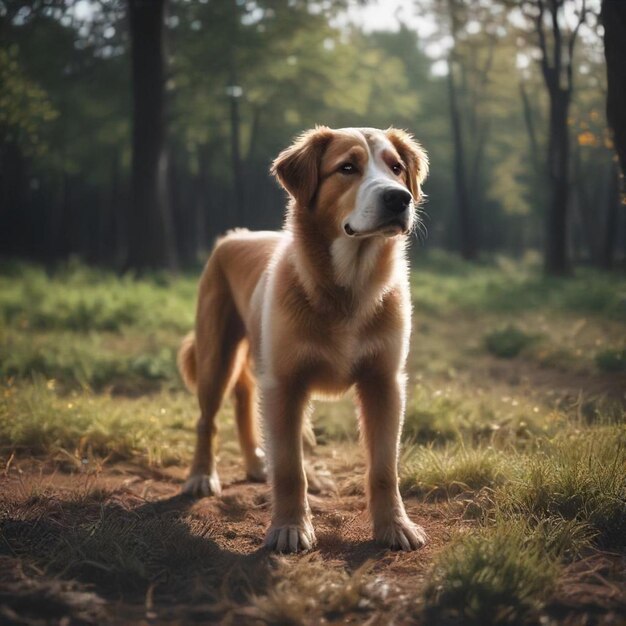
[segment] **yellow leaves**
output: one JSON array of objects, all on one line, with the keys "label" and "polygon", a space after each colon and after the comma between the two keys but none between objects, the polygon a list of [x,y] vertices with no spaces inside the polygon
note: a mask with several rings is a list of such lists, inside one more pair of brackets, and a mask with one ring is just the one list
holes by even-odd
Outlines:
[{"label": "yellow leaves", "polygon": [[578,134],[577,139],[579,146],[590,146],[594,147],[600,144],[599,140],[590,130],[586,130]]}]

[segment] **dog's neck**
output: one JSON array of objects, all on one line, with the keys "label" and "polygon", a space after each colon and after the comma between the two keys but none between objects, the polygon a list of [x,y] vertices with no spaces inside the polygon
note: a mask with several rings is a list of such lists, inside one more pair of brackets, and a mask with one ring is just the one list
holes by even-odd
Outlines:
[{"label": "dog's neck", "polygon": [[376,309],[389,287],[395,283],[394,276],[406,270],[405,252],[405,237],[387,238],[382,237],[356,238],[339,237],[330,241],[306,220],[293,220],[287,225],[295,241],[293,262],[300,282],[312,307],[323,313],[354,316],[361,313],[366,315]]}]

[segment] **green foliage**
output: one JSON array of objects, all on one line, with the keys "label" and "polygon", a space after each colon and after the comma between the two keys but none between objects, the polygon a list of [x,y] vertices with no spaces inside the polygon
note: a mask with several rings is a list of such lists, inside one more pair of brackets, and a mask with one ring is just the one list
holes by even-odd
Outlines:
[{"label": "green foliage", "polygon": [[619,350],[615,349],[607,349],[609,350],[604,350],[598,353],[595,358],[596,363],[599,369],[606,372],[622,372],[626,371],[626,349]]},{"label": "green foliage", "polygon": [[[157,387],[162,383],[167,383],[171,386],[178,386],[178,378],[175,361],[175,346],[159,346],[154,342],[136,347],[127,353],[111,348],[103,347],[101,338],[93,334],[77,337],[73,334],[66,332],[47,334],[33,338],[26,332],[0,333],[0,376],[28,379],[38,375],[55,380],[64,390],[88,386],[95,390],[112,387],[116,390],[132,393]],[[129,342],[121,346],[133,345]]]},{"label": "green foliage", "polygon": [[623,426],[607,426],[569,435],[565,432],[546,445],[544,453],[527,459],[522,477],[503,492],[500,498],[501,502],[517,514],[529,519],[543,519],[554,516],[587,524],[597,535],[596,540],[604,547],[623,548],[626,544],[626,432]]},{"label": "green foliage", "polygon": [[436,449],[417,446],[408,449],[403,456],[402,464],[401,487],[406,494],[417,494],[427,497],[452,497],[461,493],[474,492],[486,487],[493,488],[510,478],[515,469],[511,456],[497,451],[492,448],[467,448],[458,444],[441,449]]},{"label": "green foliage", "polygon": [[0,391],[0,449],[8,452],[15,450],[27,455],[52,455],[74,467],[82,467],[83,458],[90,462],[106,457],[110,460],[133,459],[151,466],[187,462],[191,454],[193,439],[192,421],[196,411],[194,398],[189,394],[160,394],[135,399],[78,393],[63,395],[56,392],[52,383],[36,379],[34,383],[3,386]]},{"label": "green foliage", "polygon": [[456,308],[473,312],[513,313],[534,310],[553,311],[602,316],[622,320],[626,314],[626,281],[623,277],[588,269],[577,270],[575,278],[549,278],[542,275],[538,267],[532,264],[512,262],[504,259],[478,264],[463,263],[459,259],[438,251],[418,259],[413,265],[413,299],[417,312],[421,310],[439,312]]},{"label": "green foliage", "polygon": [[13,142],[19,145],[27,154],[45,151],[45,147],[42,143],[42,127],[51,122],[58,116],[58,112],[50,101],[48,94],[42,88],[27,77],[19,63],[17,45],[6,48],[0,48],[0,83],[2,87],[0,94],[0,142]]},{"label": "green foliage", "polygon": [[99,331],[120,331],[127,327],[139,327],[145,330],[165,330],[185,332],[193,325],[195,286],[194,280],[172,280],[165,276],[157,276],[139,281],[131,277],[120,278],[111,273],[70,264],[49,275],[42,269],[34,266],[21,266],[18,275],[0,275],[0,318],[4,323],[24,329],[45,330],[66,330],[76,332]]},{"label": "green foliage", "polygon": [[526,399],[494,394],[476,394],[475,390],[462,387],[435,388],[422,384],[411,390],[407,404],[402,439],[408,443],[438,444],[459,441],[467,443],[487,443],[503,447],[511,444],[522,448],[533,444],[537,436],[552,434],[565,416],[561,413],[541,409]]},{"label": "green foliage", "polygon": [[536,614],[555,587],[559,568],[553,557],[546,550],[545,543],[534,533],[528,534],[528,528],[524,522],[506,521],[474,533],[460,536],[438,556],[427,581],[425,591],[426,607],[431,620],[451,619],[458,623],[479,626],[498,626],[508,624],[519,624]]},{"label": "green foliage", "polygon": [[512,358],[517,356],[535,340],[535,337],[526,333],[514,325],[509,325],[501,329],[490,332],[484,338],[486,348],[492,354],[501,358]]}]

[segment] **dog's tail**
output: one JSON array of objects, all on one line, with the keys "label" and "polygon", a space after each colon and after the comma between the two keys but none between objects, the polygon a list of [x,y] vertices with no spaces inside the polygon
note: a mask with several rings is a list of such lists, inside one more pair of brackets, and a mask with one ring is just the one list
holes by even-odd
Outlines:
[{"label": "dog's tail", "polygon": [[178,351],[177,362],[179,371],[187,388],[192,392],[196,392],[197,380],[197,367],[195,343],[195,334],[191,332],[185,336]]}]

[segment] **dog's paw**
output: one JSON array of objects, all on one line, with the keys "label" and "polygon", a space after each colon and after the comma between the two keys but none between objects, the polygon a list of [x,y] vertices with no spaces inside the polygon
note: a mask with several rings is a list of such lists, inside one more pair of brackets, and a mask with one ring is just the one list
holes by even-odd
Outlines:
[{"label": "dog's paw", "polygon": [[283,553],[292,553],[305,552],[311,549],[316,544],[316,539],[312,524],[308,521],[304,521],[300,524],[273,526],[269,528],[265,541],[265,546],[271,550]]},{"label": "dog's paw", "polygon": [[264,452],[258,448],[255,456],[246,462],[246,476],[248,480],[255,482],[267,482],[267,472],[265,456]]},{"label": "dog's paw", "polygon": [[187,479],[182,488],[182,493],[197,497],[202,497],[214,495],[217,496],[221,495],[221,485],[217,472],[213,472],[212,474],[193,474]]},{"label": "dog's paw", "polygon": [[412,522],[408,517],[404,516],[395,519],[383,526],[378,527],[375,531],[375,539],[379,542],[394,550],[412,551],[423,547],[427,541],[427,535],[422,527]]}]

